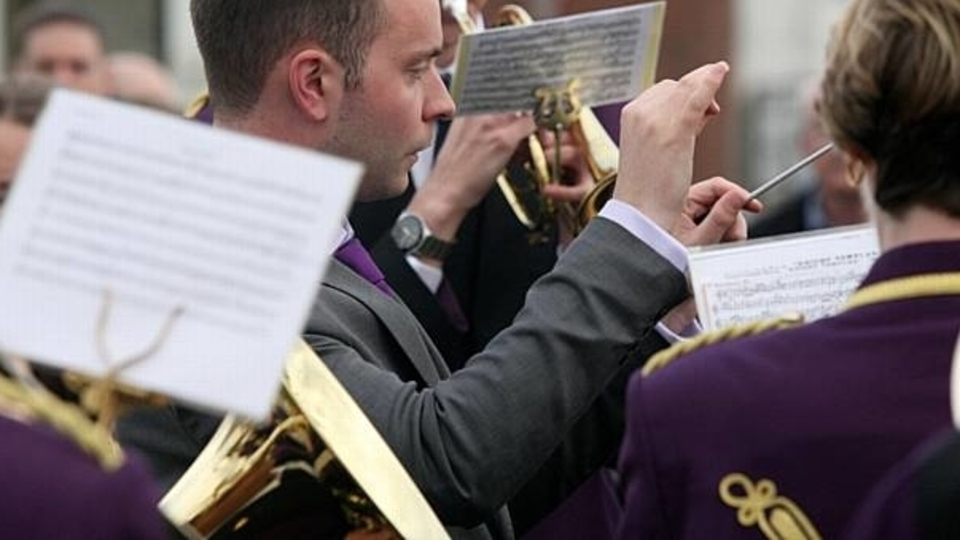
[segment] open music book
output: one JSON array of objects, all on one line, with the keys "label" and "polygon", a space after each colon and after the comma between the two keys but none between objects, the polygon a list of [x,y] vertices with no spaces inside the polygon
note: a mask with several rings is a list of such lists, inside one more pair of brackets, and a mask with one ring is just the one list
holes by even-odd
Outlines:
[{"label": "open music book", "polygon": [[855,289],[880,253],[875,229],[870,225],[838,228],[708,247],[690,249],[689,256],[691,286],[695,296],[701,323],[707,331],[737,324],[758,321],[794,314],[801,314],[807,322],[836,313],[849,295]]}]

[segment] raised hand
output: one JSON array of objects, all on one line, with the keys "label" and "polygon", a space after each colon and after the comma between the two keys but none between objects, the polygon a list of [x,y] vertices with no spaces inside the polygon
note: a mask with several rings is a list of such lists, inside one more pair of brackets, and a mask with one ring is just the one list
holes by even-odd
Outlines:
[{"label": "raised hand", "polygon": [[710,117],[720,113],[715,98],[729,69],[725,61],[704,66],[687,74],[678,81],[665,80],[648,89],[624,108],[621,121],[621,156],[618,180],[613,197],[634,206],[669,233],[676,235],[676,230],[681,224],[691,182],[695,141]]},{"label": "raised hand", "polygon": [[458,117],[453,121],[431,174],[411,202],[409,210],[423,217],[435,235],[441,238],[452,239],[467,212],[478,203],[490,189],[520,143],[535,131],[534,122],[530,116],[511,114]]}]

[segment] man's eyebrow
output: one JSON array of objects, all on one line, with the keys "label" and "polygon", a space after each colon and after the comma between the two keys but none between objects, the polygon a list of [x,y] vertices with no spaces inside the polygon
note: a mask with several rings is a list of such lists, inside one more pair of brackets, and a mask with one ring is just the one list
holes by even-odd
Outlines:
[{"label": "man's eyebrow", "polygon": [[434,48],[427,49],[414,53],[411,57],[414,63],[422,61],[430,60],[434,59],[438,57],[442,54],[442,47],[432,47]]}]

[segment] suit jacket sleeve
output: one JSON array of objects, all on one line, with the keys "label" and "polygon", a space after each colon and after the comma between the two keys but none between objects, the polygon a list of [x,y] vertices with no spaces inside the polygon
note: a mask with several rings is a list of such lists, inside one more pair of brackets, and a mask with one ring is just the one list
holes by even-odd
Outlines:
[{"label": "suit jacket sleeve", "polygon": [[338,333],[336,312],[327,311],[322,292],[306,337],[375,424],[446,524],[473,526],[502,506],[541,465],[617,372],[625,358],[647,337],[663,314],[687,297],[686,280],[671,264],[619,226],[604,219],[596,219],[558,262],[557,268],[533,287],[514,325],[494,339],[485,350],[471,358],[465,367],[429,389],[401,379],[388,365],[391,359],[365,358]]},{"label": "suit jacket sleeve", "polygon": [[658,332],[653,332],[645,339],[582,418],[577,421],[572,431],[565,437],[562,445],[555,450],[548,460],[509,502],[510,516],[517,535],[521,536],[535,526],[555,509],[598,469],[605,466],[615,467],[617,451],[620,447],[625,427],[625,398],[627,382],[633,373],[642,366],[650,356],[668,345]]}]

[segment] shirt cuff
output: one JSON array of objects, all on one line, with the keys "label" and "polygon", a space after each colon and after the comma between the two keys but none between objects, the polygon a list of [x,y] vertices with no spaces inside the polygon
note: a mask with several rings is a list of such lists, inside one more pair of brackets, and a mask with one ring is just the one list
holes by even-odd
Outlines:
[{"label": "shirt cuff", "polygon": [[686,274],[688,268],[687,251],[685,247],[668,233],[638,210],[631,205],[615,199],[611,199],[603,207],[598,215],[616,223],[624,228],[667,260],[682,273]]},{"label": "shirt cuff", "polygon": [[702,328],[698,320],[694,319],[689,325],[678,334],[672,331],[667,325],[662,322],[658,323],[655,328],[659,335],[669,344],[674,344],[696,336],[702,332]]},{"label": "shirt cuff", "polygon": [[412,255],[408,255],[405,259],[427,288],[435,295],[438,291],[444,276],[442,268],[437,267],[423,263],[416,257]]}]

